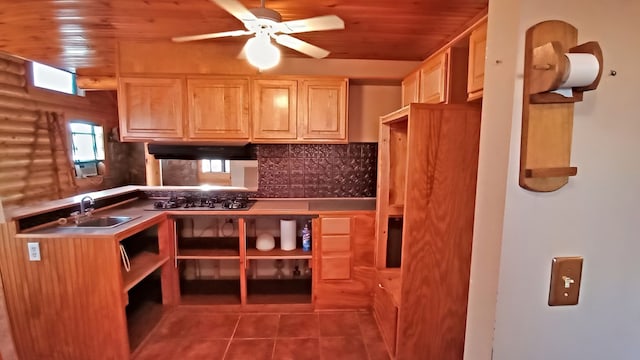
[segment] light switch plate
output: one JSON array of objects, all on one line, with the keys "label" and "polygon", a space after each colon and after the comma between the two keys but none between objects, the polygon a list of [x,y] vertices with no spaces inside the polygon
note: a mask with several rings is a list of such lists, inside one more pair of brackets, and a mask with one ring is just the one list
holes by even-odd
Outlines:
[{"label": "light switch plate", "polygon": [[578,304],[579,295],[581,280],[581,276],[583,261],[583,257],[555,257],[552,261],[550,288],[548,302],[549,306],[574,305]]}]

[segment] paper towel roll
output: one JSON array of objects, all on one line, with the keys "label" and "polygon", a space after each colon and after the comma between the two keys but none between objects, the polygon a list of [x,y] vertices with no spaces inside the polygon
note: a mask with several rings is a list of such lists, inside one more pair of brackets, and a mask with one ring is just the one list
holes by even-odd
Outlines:
[{"label": "paper towel roll", "polygon": [[581,87],[589,85],[596,79],[599,73],[599,63],[597,58],[593,54],[577,53],[569,53],[565,55],[569,62],[569,73],[567,79],[560,85],[558,89],[551,91],[566,97],[573,97],[572,87]]},{"label": "paper towel roll", "polygon": [[288,251],[296,249],[296,220],[280,220],[280,243],[281,241],[280,248],[283,250]]}]

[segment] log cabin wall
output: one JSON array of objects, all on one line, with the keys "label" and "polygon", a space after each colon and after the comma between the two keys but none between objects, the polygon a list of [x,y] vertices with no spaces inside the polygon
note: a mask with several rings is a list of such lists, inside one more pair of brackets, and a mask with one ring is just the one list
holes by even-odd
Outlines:
[{"label": "log cabin wall", "polygon": [[[130,166],[128,159],[141,160],[130,155],[140,150],[136,144],[123,144],[105,140],[106,162],[106,171],[104,175],[92,178],[76,179],[73,170],[68,122],[75,120],[87,121],[104,126],[105,134],[118,124],[116,92],[102,91],[89,93],[84,97],[64,94],[30,86],[29,63],[21,59],[0,53],[0,153],[4,156],[0,157],[0,199],[5,207],[27,205],[35,202],[65,197],[78,193],[102,189],[134,182],[140,182],[140,174],[131,175],[129,169],[139,169],[141,166]],[[57,122],[59,127],[53,126]]]},{"label": "log cabin wall", "polygon": [[[144,158],[136,155],[144,153],[140,144],[127,144],[105,141],[106,173],[101,177],[82,179],[75,179],[72,170],[70,139],[67,122],[74,120],[89,121],[103,126],[106,134],[118,124],[116,93],[103,91],[89,93],[84,97],[63,94],[30,86],[29,65],[26,61],[0,52],[0,247],[14,242],[15,223],[11,222],[5,223],[1,212],[3,207],[22,206],[41,201],[64,197],[78,193],[102,189],[129,183],[144,183],[144,174],[134,169],[144,169]],[[17,359],[3,291],[3,283],[0,281],[0,359]],[[61,128],[57,131],[50,131],[48,122],[54,122],[59,121]]]}]

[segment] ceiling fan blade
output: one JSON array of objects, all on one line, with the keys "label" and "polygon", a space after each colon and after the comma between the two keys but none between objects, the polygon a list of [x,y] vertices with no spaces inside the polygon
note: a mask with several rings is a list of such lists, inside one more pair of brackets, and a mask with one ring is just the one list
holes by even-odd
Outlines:
[{"label": "ceiling fan blade", "polygon": [[285,46],[302,53],[318,59],[328,56],[330,52],[326,50],[301,40],[296,38],[289,35],[284,34],[275,36],[275,39],[278,44]]},{"label": "ceiling fan blade", "polygon": [[281,22],[277,26],[279,31],[287,34],[317,31],[345,29],[344,21],[339,17],[335,15],[327,15],[325,16],[320,16],[311,18]]},{"label": "ceiling fan blade", "polygon": [[247,21],[253,21],[257,20],[256,16],[252,13],[241,3],[237,0],[210,0],[212,1],[238,19],[244,22]]},{"label": "ceiling fan blade", "polygon": [[172,41],[177,42],[183,42],[209,39],[232,36],[232,37],[252,34],[252,32],[247,30],[236,30],[224,32],[214,33],[195,35],[175,37],[172,38]]}]

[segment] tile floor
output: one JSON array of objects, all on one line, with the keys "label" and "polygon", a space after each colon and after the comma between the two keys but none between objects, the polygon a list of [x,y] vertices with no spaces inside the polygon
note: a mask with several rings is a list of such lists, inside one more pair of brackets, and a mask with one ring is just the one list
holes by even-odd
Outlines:
[{"label": "tile floor", "polygon": [[178,308],[165,316],[136,353],[135,360],[193,359],[256,360],[324,360],[383,360],[389,358],[373,317],[369,312],[274,313],[256,314],[222,314],[199,310]]}]

